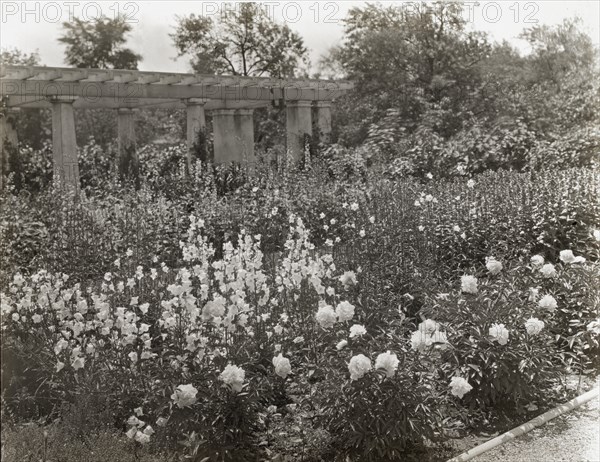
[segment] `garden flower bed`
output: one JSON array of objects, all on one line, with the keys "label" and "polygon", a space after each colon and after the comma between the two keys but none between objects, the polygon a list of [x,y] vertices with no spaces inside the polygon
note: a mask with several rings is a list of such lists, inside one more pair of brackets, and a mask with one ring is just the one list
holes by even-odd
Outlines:
[{"label": "garden flower bed", "polygon": [[[197,459],[255,460],[257,454],[268,460],[334,460],[375,460],[436,457],[452,437],[465,435],[478,426],[516,420],[529,409],[545,407],[569,394],[563,383],[567,374],[582,374],[598,368],[598,233],[595,173],[586,169],[535,175],[498,172],[460,181],[420,183],[415,182],[327,183],[316,169],[311,175],[246,180],[243,186],[217,198],[213,205],[202,199],[167,200],[151,190],[85,198],[78,205],[47,197],[4,196],[2,232],[21,252],[4,247],[3,259],[15,272],[3,285],[2,306],[3,354],[3,412],[15,425],[36,419],[49,424],[46,445],[68,431],[85,438],[117,438],[116,450],[151,457],[194,455]],[[27,241],[18,231],[32,223],[46,231]],[[27,248],[36,256],[25,260]]]}]

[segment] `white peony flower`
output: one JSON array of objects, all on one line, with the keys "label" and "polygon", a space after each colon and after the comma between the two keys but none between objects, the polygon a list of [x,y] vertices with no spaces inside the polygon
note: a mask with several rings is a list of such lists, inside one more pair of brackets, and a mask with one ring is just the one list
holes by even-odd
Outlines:
[{"label": "white peony flower", "polygon": [[171,396],[171,398],[178,407],[182,408],[193,405],[197,401],[196,396],[198,390],[191,384],[187,384],[185,385],[179,385]]},{"label": "white peony flower", "polygon": [[335,323],[337,319],[337,315],[332,306],[328,305],[324,305],[319,308],[316,315],[316,319],[320,326],[325,329],[331,328]]},{"label": "white peony flower", "polygon": [[575,261],[575,257],[572,251],[570,250],[562,250],[559,255],[560,260],[564,263],[568,263],[567,264],[576,262]]},{"label": "white peony flower", "polygon": [[461,288],[462,292],[468,293],[471,294],[477,294],[478,290],[477,282],[478,284],[477,278],[471,275],[465,275],[461,277]]},{"label": "white peony flower", "polygon": [[536,318],[530,318],[525,322],[525,326],[528,334],[533,336],[539,334],[543,329],[545,325],[544,322]]},{"label": "white peony flower", "polygon": [[473,188],[475,185],[475,181],[473,179],[469,179],[467,182],[467,187],[469,188]]},{"label": "white peony flower", "polygon": [[505,328],[504,324],[493,324],[489,330],[489,334],[492,338],[493,341],[497,341],[501,345],[506,345],[508,341],[509,337],[509,331]]},{"label": "white peony flower", "polygon": [[32,317],[32,321],[37,324],[42,322],[42,316],[38,314],[34,314]]},{"label": "white peony flower", "polygon": [[486,267],[489,272],[493,275],[498,275],[496,274],[500,273],[503,268],[503,266],[501,262],[497,260],[493,257],[487,257],[486,260]]},{"label": "white peony flower", "polygon": [[462,398],[465,394],[472,390],[472,386],[468,382],[467,380],[461,377],[452,377],[450,384],[451,390],[451,394],[458,397],[458,398]]},{"label": "white peony flower", "polygon": [[427,342],[428,336],[424,331],[418,330],[411,334],[411,346],[414,350],[419,351],[424,351],[427,346]]},{"label": "white peony flower", "polygon": [[342,284],[346,287],[353,285],[357,283],[356,275],[354,271],[347,271],[341,275],[339,279]]},{"label": "white peony flower", "polygon": [[377,356],[375,366],[376,369],[385,369],[387,377],[392,377],[395,373],[398,367],[399,363],[397,356],[389,351],[385,352],[387,353],[382,353]]},{"label": "white peony flower", "polygon": [[291,373],[291,365],[289,359],[284,357],[281,353],[279,355],[273,358],[272,362],[275,368],[275,373],[279,376],[285,379],[287,375]]},{"label": "white peony flower", "polygon": [[552,277],[556,275],[556,270],[553,264],[548,263],[548,264],[543,265],[540,270],[540,271],[544,277]]},{"label": "white peony flower", "polygon": [[557,302],[555,298],[551,295],[548,294],[544,296],[538,301],[538,306],[543,309],[545,309],[551,312],[555,311],[557,307]]},{"label": "white peony flower", "polygon": [[348,341],[346,340],[341,340],[336,346],[337,350],[341,350],[347,346],[348,345]]},{"label": "white peony flower", "polygon": [[541,267],[544,263],[544,257],[540,255],[534,255],[530,260],[532,265],[535,267]]},{"label": "white peony flower", "polygon": [[366,330],[364,326],[356,324],[350,327],[350,333],[349,337],[352,338],[360,337],[366,334]]},{"label": "white peony flower", "polygon": [[229,385],[234,392],[241,392],[243,384],[245,377],[245,371],[241,368],[231,364],[228,364],[225,368],[221,374],[220,373],[219,379],[227,385]]},{"label": "white peony flower", "polygon": [[363,377],[366,373],[372,369],[371,360],[362,354],[358,354],[360,355],[353,356],[350,361],[348,367],[351,376],[351,380],[357,380]]},{"label": "white peony flower", "polygon": [[339,322],[343,322],[348,321],[352,319],[354,315],[355,310],[355,306],[346,301],[341,301],[337,306],[335,311],[337,315]]}]

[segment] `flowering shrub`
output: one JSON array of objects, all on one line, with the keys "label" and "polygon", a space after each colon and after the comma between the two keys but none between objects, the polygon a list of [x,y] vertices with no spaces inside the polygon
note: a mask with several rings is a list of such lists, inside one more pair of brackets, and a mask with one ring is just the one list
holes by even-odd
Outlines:
[{"label": "flowering shrub", "polygon": [[[547,399],[552,383],[572,367],[578,367],[578,363],[588,357],[581,346],[574,355],[572,350],[565,348],[567,339],[570,346],[574,345],[573,330],[560,313],[572,315],[578,310],[571,303],[581,306],[581,295],[589,290],[591,279],[585,280],[581,273],[590,278],[597,272],[597,267],[552,267],[552,277],[544,268],[542,259],[539,255],[532,258],[533,265],[521,262],[493,273],[489,271],[478,278],[478,290],[465,290],[465,277],[472,284],[474,276],[463,276],[462,281],[447,291],[440,287],[440,293],[429,295],[423,313],[446,327],[448,341],[441,353],[446,363],[441,365],[444,376],[452,379],[453,388],[462,387],[463,379],[469,384],[464,399],[465,403],[480,409],[491,406],[500,406],[508,410],[515,406],[520,409],[528,402]],[[578,291],[579,298],[564,298],[561,305],[549,291],[556,294],[560,286],[559,280],[569,281],[568,286]],[[596,300],[587,299],[584,319],[589,321],[596,316],[599,306]],[[581,326],[584,321],[579,321],[579,337],[586,337],[586,330]],[[588,349],[593,343],[584,343]]]},{"label": "flowering shrub", "polygon": [[[225,243],[221,260],[214,258],[214,249],[203,234],[204,223],[192,216],[186,242],[181,242],[183,260],[188,264],[175,272],[163,263],[147,269],[133,263],[133,252],[117,260],[98,284],[85,287],[80,283],[70,285],[68,276],[41,271],[29,277],[15,275],[8,291],[2,298],[3,328],[10,348],[12,341],[33,345],[39,353],[30,368],[38,371],[40,380],[53,377],[47,387],[52,399],[67,399],[83,387],[103,389],[109,407],[117,410],[117,419],[127,419],[128,437],[144,445],[155,437],[164,437],[191,430],[201,434],[210,447],[233,447],[244,443],[257,424],[258,401],[269,397],[273,389],[292,372],[291,357],[283,356],[282,351],[301,351],[304,337],[309,345],[315,341],[314,331],[326,298],[338,305],[342,325],[354,316],[354,306],[338,296],[335,286],[344,287],[335,277],[331,255],[311,255],[313,247],[301,220],[291,217],[289,238],[284,246],[289,251],[272,273],[265,272],[259,236],[239,235],[237,245]],[[273,357],[270,368],[261,367],[261,357]],[[339,321],[335,311],[329,306],[333,324]],[[133,408],[142,409],[136,417],[131,415]],[[23,353],[19,348],[13,348],[13,354]]]},{"label": "flowering shrub", "polygon": [[[118,427],[134,447],[170,446],[184,438],[187,454],[240,460],[282,408],[312,413],[315,421],[330,433],[335,454],[374,460],[398,457],[408,447],[442,437],[446,420],[493,413],[501,406],[507,412],[552,397],[552,388],[565,373],[596,368],[600,337],[597,288],[598,219],[586,212],[594,185],[588,172],[538,175],[499,173],[448,182],[349,184],[326,182],[315,172],[278,178],[236,179],[217,187],[209,175],[192,178],[182,188],[182,199],[167,200],[151,186],[116,198],[114,194],[84,197],[78,205],[39,196],[24,204],[22,197],[5,195],[0,231],[14,246],[1,254],[16,270],[2,281],[3,371],[17,371],[4,393],[8,409],[23,418],[51,414],[58,404],[93,395],[100,408],[110,410],[109,423]],[[20,231],[38,221],[46,232],[30,235]],[[563,215],[561,233],[552,233],[558,208]]]},{"label": "flowering shrub", "polygon": [[[406,342],[397,337],[392,341],[371,337],[367,339],[362,338],[349,340],[351,345],[340,350],[332,349],[327,351],[329,366],[325,381],[318,383],[315,388],[315,399],[321,411],[318,422],[335,436],[333,451],[340,461],[347,455],[368,461],[396,460],[410,447],[423,442],[425,437],[434,440],[440,436],[441,426],[441,417],[437,410],[444,407],[446,392],[436,380],[432,362],[429,358],[410,351]],[[376,354],[373,350],[382,350],[386,342],[390,349]]]}]

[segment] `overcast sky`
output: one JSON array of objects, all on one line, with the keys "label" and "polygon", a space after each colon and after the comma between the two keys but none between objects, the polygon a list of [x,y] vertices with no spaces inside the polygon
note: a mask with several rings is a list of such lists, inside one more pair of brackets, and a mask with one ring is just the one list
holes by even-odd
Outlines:
[{"label": "overcast sky", "polygon": [[[178,1],[67,1],[29,2],[0,0],[1,11],[0,44],[2,48],[17,48],[26,52],[39,51],[42,64],[50,66],[64,66],[64,47],[57,40],[61,33],[61,22],[69,20],[70,15],[86,18],[93,18],[101,14],[111,17],[118,12],[127,15],[134,26],[127,45],[143,56],[140,70],[175,72],[185,72],[189,70],[188,59],[182,58],[175,61],[176,53],[168,34],[174,31],[175,16],[193,14],[216,15],[223,6],[218,2]],[[600,1],[500,1],[496,2],[482,1],[477,3],[466,1],[464,13],[472,28],[489,32],[495,41],[508,40],[524,52],[528,52],[526,45],[516,37],[521,31],[537,22],[541,24],[557,24],[567,17],[580,16],[584,22],[584,27],[596,43],[600,43]],[[321,54],[341,40],[343,32],[342,20],[351,7],[363,5],[367,2],[347,1],[302,2],[264,2],[264,5],[277,21],[286,23],[301,35],[310,51],[312,64],[316,64]],[[409,8],[411,2],[398,2]]]}]

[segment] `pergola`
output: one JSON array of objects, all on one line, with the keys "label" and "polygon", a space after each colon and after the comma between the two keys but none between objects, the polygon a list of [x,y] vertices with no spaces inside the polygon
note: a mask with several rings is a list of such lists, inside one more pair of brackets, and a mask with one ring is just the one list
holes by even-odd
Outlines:
[{"label": "pergola", "polygon": [[288,152],[292,159],[299,159],[303,152],[305,135],[312,135],[313,117],[321,139],[326,140],[331,132],[331,102],[352,88],[352,82],[309,79],[283,79],[117,70],[66,68],[31,66],[0,66],[0,94],[2,105],[0,124],[0,166],[4,165],[7,142],[15,146],[18,140],[14,122],[20,108],[52,108],[52,122],[54,176],[57,182],[74,189],[79,190],[79,173],[75,132],[74,110],[81,108],[101,108],[115,110],[117,117],[120,159],[133,155],[132,161],[136,163],[134,119],[136,111],[146,108],[185,108],[187,112],[187,130],[188,162],[199,132],[206,127],[205,111],[210,111],[212,118],[215,163],[241,162],[250,163],[255,161],[253,109],[275,104],[284,104],[286,108],[286,140]]}]

